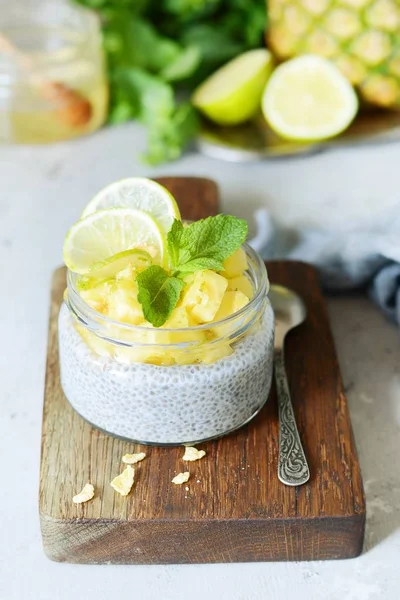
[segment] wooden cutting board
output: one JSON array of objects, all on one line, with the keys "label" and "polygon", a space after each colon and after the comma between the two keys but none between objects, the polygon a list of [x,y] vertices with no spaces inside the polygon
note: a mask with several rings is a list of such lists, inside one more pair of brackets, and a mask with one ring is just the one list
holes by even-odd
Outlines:
[{"label": "wooden cutting board", "polygon": [[[272,262],[267,264],[271,281],[292,287],[303,297],[308,309],[308,320],[288,336],[286,357],[288,376],[298,425],[311,470],[311,480],[302,487],[286,487],[277,479],[278,425],[277,405],[274,388],[264,409],[249,425],[228,437],[200,445],[208,452],[204,459],[190,464],[191,477],[186,487],[173,485],[170,479],[188,467],[182,461],[183,449],[138,446],[109,436],[88,425],[71,408],[61,391],[58,364],[57,318],[65,285],[65,268],[58,269],[53,277],[43,423],[40,486],[40,519],[45,552],[52,560],[79,563],[129,563],[136,564],[337,559],[357,556],[362,550],[365,520],[365,503],[360,470],[335,350],[323,298],[319,289],[315,270],[305,264],[293,262]],[[192,178],[166,178],[161,180],[178,199],[184,218],[195,219],[218,212],[217,186],[209,180]],[[134,489],[126,499],[114,492],[108,482],[122,470],[121,455],[145,450],[147,458],[137,466]],[[87,504],[74,505],[71,498],[89,481],[95,485],[95,498]]]}]

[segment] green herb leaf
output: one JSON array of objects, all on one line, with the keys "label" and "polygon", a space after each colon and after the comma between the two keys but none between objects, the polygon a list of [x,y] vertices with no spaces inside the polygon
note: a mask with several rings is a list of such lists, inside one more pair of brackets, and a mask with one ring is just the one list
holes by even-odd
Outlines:
[{"label": "green herb leaf", "polygon": [[181,291],[184,286],[184,282],[177,278],[169,276],[168,272],[161,267],[153,264],[137,276],[138,290],[138,300],[142,307],[145,318],[155,327],[160,327],[165,323],[177,304]]},{"label": "green herb leaf", "polygon": [[185,79],[192,75],[195,72],[201,61],[201,54],[199,49],[195,46],[190,46],[183,49],[175,59],[175,60],[162,69],[160,76],[167,81],[177,81]]},{"label": "green herb leaf", "polygon": [[[182,149],[194,134],[198,125],[197,116],[193,107],[188,103],[176,104],[174,97],[173,88],[158,76],[150,74],[141,68],[122,68],[115,71],[114,78],[119,90],[123,89],[123,94],[119,92],[118,97],[128,98],[133,106],[137,107],[137,118],[148,126],[148,151],[143,159],[150,164],[155,164],[168,160],[174,160],[178,158]],[[113,120],[116,121],[120,111],[125,114],[126,108],[118,109],[114,106],[112,112]]]},{"label": "green herb leaf", "polygon": [[194,272],[199,270],[210,269],[218,271],[223,269],[223,261],[230,256],[242,245],[246,238],[248,229],[246,221],[232,216],[219,215],[201,220],[184,227],[175,221],[168,235],[168,249],[172,265],[175,270],[184,273]]},{"label": "green herb leaf", "polygon": [[193,273],[197,271],[204,270],[223,271],[223,261],[216,258],[208,257],[199,257],[189,261],[179,266],[179,272],[183,274]]},{"label": "green herb leaf", "polygon": [[173,269],[176,270],[179,263],[179,257],[181,245],[181,240],[184,229],[182,222],[180,220],[174,219],[172,226],[167,236],[167,245],[170,262]]}]

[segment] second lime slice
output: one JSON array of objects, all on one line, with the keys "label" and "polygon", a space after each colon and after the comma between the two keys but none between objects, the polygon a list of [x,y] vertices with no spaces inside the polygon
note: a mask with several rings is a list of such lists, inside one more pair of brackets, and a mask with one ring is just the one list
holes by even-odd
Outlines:
[{"label": "second lime slice", "polygon": [[157,222],[146,212],[129,208],[115,208],[95,212],[82,219],[72,226],[65,239],[63,251],[65,264],[71,271],[82,274],[86,274],[95,266],[104,261],[103,267],[107,268],[107,259],[125,251],[135,249],[145,250],[151,256],[152,262],[161,264],[164,258],[165,244],[165,238]]},{"label": "second lime slice", "polygon": [[86,217],[90,214],[99,210],[115,207],[123,207],[132,208],[144,211],[148,213],[156,220],[165,236],[172,226],[174,219],[180,220],[180,216],[179,209],[175,200],[168,190],[156,182],[145,178],[133,177],[114,182],[104,188],[91,200],[82,213],[82,217]]}]

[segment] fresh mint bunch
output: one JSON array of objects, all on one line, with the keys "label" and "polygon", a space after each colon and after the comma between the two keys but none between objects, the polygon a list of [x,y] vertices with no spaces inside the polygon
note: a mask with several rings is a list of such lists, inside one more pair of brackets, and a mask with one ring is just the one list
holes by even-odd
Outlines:
[{"label": "fresh mint bunch", "polygon": [[223,262],[237,250],[244,242],[247,236],[247,222],[232,216],[216,215],[193,223],[184,227],[181,221],[175,220],[168,234],[167,241],[168,256],[171,272],[155,265],[149,267],[138,275],[137,279],[139,291],[137,300],[141,303],[145,317],[154,327],[160,327],[165,323],[178,303],[181,292],[184,286],[182,279],[187,274],[207,269],[218,271],[223,270]]},{"label": "fresh mint bunch", "polygon": [[186,145],[197,133],[198,124],[194,108],[184,100],[189,98],[193,90],[209,75],[227,61],[247,50],[264,46],[264,35],[266,24],[266,0],[74,0],[98,13],[102,25],[104,44],[107,60],[110,89],[109,122],[118,123],[132,119],[139,119],[148,130],[148,148],[145,158],[151,164],[177,159]]}]

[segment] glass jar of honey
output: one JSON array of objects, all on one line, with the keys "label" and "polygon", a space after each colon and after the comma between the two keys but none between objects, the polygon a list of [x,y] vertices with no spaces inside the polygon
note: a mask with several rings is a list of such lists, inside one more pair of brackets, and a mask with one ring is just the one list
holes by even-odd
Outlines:
[{"label": "glass jar of honey", "polygon": [[47,143],[71,138],[92,132],[103,124],[107,114],[108,92],[102,43],[100,23],[95,13],[59,0],[37,0],[33,2],[22,0],[15,2],[0,0],[0,141],[19,143]]}]

